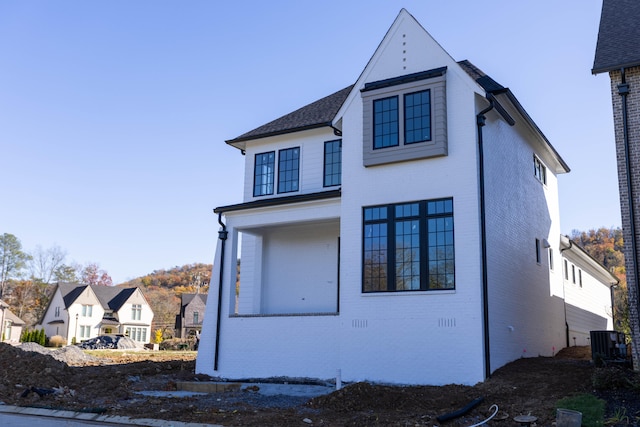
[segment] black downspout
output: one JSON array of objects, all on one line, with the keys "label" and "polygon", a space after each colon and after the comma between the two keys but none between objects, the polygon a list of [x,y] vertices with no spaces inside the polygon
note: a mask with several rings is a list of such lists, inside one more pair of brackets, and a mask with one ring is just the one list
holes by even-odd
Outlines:
[{"label": "black downspout", "polygon": [[[563,304],[564,308],[565,326],[566,343],[566,347],[570,347],[570,340],[569,327],[567,319],[566,301],[565,284],[565,277],[563,274],[562,278],[563,282]],[[566,250],[571,249],[573,245],[573,241],[569,238],[569,247],[560,250],[561,260],[562,262],[562,253]],[[563,261],[562,266],[564,270],[565,265]],[[569,274],[565,270],[564,274]]]},{"label": "black downspout", "polygon": [[482,292],[483,314],[484,341],[485,355],[485,378],[489,378],[491,373],[490,352],[489,322],[488,285],[487,260],[486,231],[485,189],[484,182],[484,164],[483,141],[483,134],[482,129],[485,124],[486,119],[485,114],[494,108],[494,102],[490,99],[490,106],[481,111],[477,115],[477,124],[479,156],[478,160],[479,166],[479,183],[481,238],[482,276]]},{"label": "black downspout", "polygon": [[222,228],[219,232],[219,238],[221,241],[221,253],[219,258],[220,266],[219,278],[218,295],[217,310],[216,333],[215,343],[214,364],[214,371],[218,371],[219,348],[220,342],[221,318],[223,283],[223,277],[225,250],[225,243],[229,234],[226,229],[226,225],[222,221],[222,213],[218,213],[218,222]]},{"label": "black downspout", "polygon": [[[637,250],[635,224],[635,220],[631,166],[630,149],[629,143],[628,126],[627,97],[629,93],[629,86],[626,82],[625,73],[625,69],[621,67],[621,84],[618,85],[618,92],[622,99],[623,138],[625,154],[626,184],[627,188],[629,217],[631,240],[631,260],[636,292],[636,303],[638,306],[638,313],[640,313],[640,284],[638,268]],[[635,362],[640,364],[640,361]]]}]

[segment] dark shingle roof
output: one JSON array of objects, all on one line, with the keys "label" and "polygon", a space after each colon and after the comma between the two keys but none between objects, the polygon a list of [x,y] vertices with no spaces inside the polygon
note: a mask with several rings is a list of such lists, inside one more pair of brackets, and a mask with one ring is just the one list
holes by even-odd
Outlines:
[{"label": "dark shingle roof", "polygon": [[348,95],[354,86],[352,85],[341,90],[270,122],[244,134],[234,139],[226,141],[229,144],[271,136],[327,126],[329,126]]},{"label": "dark shingle roof", "polygon": [[458,62],[462,69],[482,87],[485,91],[494,93],[499,92],[506,90],[507,89],[498,83],[485,73],[467,60],[463,60]]},{"label": "dark shingle roof", "polygon": [[594,62],[592,70],[594,74],[640,65],[640,0],[603,0],[603,4]]},{"label": "dark shingle roof", "polygon": [[59,283],[58,285],[64,300],[65,308],[69,308],[88,286],[90,287],[98,299],[103,308],[118,311],[122,306],[136,290],[138,288],[122,288],[106,286],[86,285],[80,285],[65,283]]}]

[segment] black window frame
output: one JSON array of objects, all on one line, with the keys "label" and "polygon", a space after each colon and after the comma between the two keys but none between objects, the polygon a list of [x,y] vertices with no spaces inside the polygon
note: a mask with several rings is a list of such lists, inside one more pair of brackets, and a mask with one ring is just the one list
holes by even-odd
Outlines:
[{"label": "black window frame", "polygon": [[533,156],[534,162],[534,175],[538,181],[545,185],[547,184],[547,169],[546,167],[539,158],[535,155]]},{"label": "black window frame", "polygon": [[[255,154],[254,161],[254,171],[253,194],[254,197],[273,195],[275,190],[276,156],[275,151],[269,151],[267,152],[259,153]],[[258,162],[259,158],[267,157],[271,155],[272,157],[271,162],[262,162]],[[264,167],[265,164],[268,171],[259,173],[258,168],[260,167]],[[257,191],[262,188],[266,188],[266,191]],[[271,171],[268,170],[269,164],[271,165]],[[270,182],[264,177],[271,178]],[[262,179],[258,180],[259,176]]]},{"label": "black window frame", "polygon": [[[453,198],[438,199],[362,207],[362,293],[403,292],[455,290],[455,235]],[[419,231],[399,234],[400,229],[415,228]],[[397,249],[398,244],[408,250],[401,255]],[[418,261],[413,260],[414,248],[418,249]],[[417,274],[418,286],[411,288]],[[378,257],[376,262],[371,262],[372,257]],[[381,246],[375,248],[376,243]]]},{"label": "black window frame", "polygon": [[[323,187],[332,187],[341,185],[342,155],[341,156],[342,148],[342,139],[335,139],[337,140],[325,141],[324,144],[323,171]],[[331,147],[331,151],[328,151],[328,147]],[[337,150],[335,149],[337,144]],[[338,157],[336,161],[336,156]]]},{"label": "black window frame", "polygon": [[[431,89],[427,89],[421,90],[403,94],[403,121],[404,129],[403,144],[407,145],[414,144],[418,144],[423,142],[427,142],[432,140]],[[416,132],[417,127],[413,127],[409,130],[408,122],[419,119],[424,120],[424,117],[428,117],[428,137],[418,139],[408,138],[408,132]],[[427,93],[427,99],[428,101],[425,107],[424,102],[420,104],[420,108],[423,112],[419,115],[411,114],[413,115],[408,115],[408,108],[416,108],[416,103],[408,107],[407,98]],[[424,127],[420,127],[419,129],[424,129]]]},{"label": "black window frame", "polygon": [[299,191],[300,177],[300,146],[281,149],[278,152],[278,166],[277,170],[278,180],[278,194],[287,193]]},{"label": "black window frame", "polygon": [[[400,145],[400,103],[398,94],[373,100],[373,149],[378,150],[392,147],[396,147]],[[395,101],[395,109],[391,109],[391,108],[380,111],[376,110],[378,106],[390,101]],[[395,140],[387,144],[378,144],[378,138],[383,138],[387,135],[395,136]],[[394,116],[380,122],[380,118],[384,118],[385,113]],[[394,129],[388,129],[384,133],[384,127],[387,126]]]}]

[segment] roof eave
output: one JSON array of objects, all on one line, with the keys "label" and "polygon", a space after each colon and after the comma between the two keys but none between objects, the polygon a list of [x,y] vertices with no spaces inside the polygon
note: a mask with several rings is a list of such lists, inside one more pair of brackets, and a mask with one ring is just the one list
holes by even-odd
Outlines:
[{"label": "roof eave", "polygon": [[278,131],[277,131],[244,137],[240,137],[233,139],[224,141],[225,143],[235,148],[242,150],[246,150],[246,142],[265,138],[270,137],[288,134],[315,129],[326,127],[333,127],[332,121],[320,123]]},{"label": "roof eave", "polygon": [[556,173],[568,173],[571,169],[550,142],[517,99],[510,89],[506,88],[498,94],[504,94],[512,105],[531,127],[545,142],[547,146],[557,161],[559,168],[554,169]]},{"label": "roof eave", "polygon": [[634,62],[629,62],[621,64],[611,65],[605,66],[595,67],[591,70],[592,74],[596,75],[602,73],[614,71],[636,67],[640,67],[640,61],[632,61]]}]

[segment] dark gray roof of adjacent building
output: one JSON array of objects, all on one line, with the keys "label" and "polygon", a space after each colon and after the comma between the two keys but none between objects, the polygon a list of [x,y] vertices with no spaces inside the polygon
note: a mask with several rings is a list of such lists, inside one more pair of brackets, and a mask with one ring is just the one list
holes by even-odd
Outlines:
[{"label": "dark gray roof of adjacent building", "polygon": [[182,294],[181,295],[181,306],[183,307],[187,305],[191,302],[192,302],[194,298],[198,297],[202,300],[205,305],[207,301],[208,294],[194,293],[184,293]]},{"label": "dark gray roof of adjacent building", "polygon": [[69,308],[88,286],[90,287],[98,299],[103,308],[118,311],[122,306],[136,290],[138,288],[123,288],[106,286],[88,285],[81,285],[66,283],[59,283],[58,286],[61,292],[65,304],[65,308]]},{"label": "dark gray roof of adjacent building", "polygon": [[352,85],[290,113],[226,142],[230,144],[271,136],[328,126],[330,126],[335,116],[354,86]]},{"label": "dark gray roof of adjacent building", "polygon": [[603,0],[600,24],[592,73],[595,74],[629,67],[640,66],[640,0]]}]

